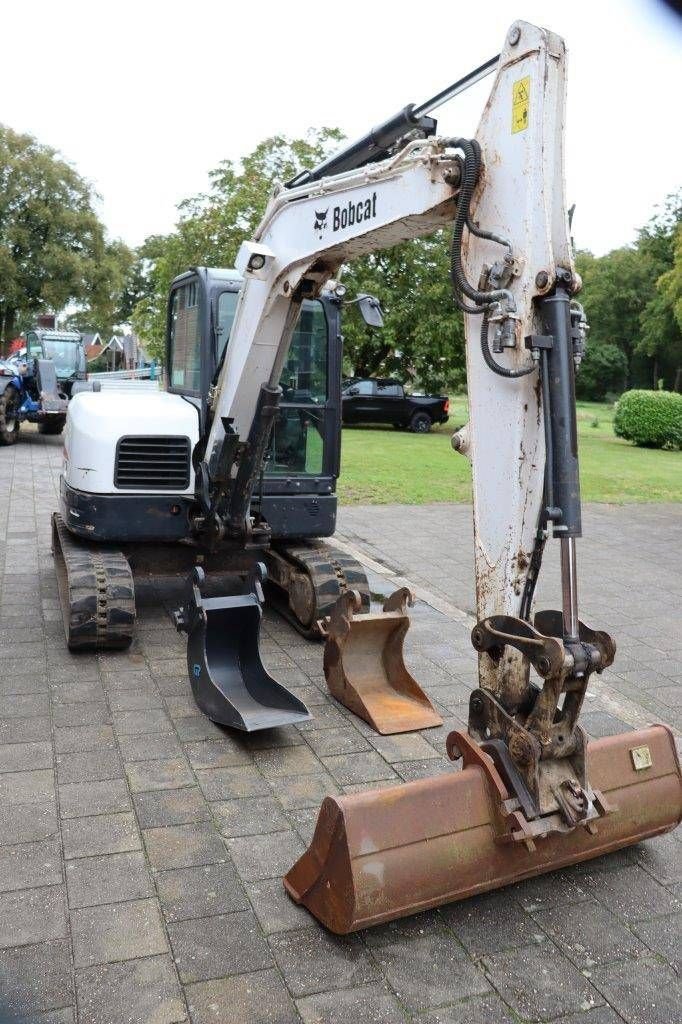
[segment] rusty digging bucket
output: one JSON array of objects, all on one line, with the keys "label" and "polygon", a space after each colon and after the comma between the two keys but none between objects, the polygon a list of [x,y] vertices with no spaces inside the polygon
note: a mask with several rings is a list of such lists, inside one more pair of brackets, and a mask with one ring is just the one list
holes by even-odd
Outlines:
[{"label": "rusty digging bucket", "polygon": [[442,720],[419,685],[406,668],[403,657],[403,644],[410,622],[405,608],[413,603],[412,593],[406,588],[401,588],[386,599],[381,613],[358,614],[362,608],[360,595],[356,590],[347,591],[339,597],[330,615],[318,624],[326,640],[324,654],[324,671],[329,690],[336,699],[382,734],[386,735],[441,726]]},{"label": "rusty digging bucket", "polygon": [[451,902],[605,854],[672,830],[682,818],[682,778],[674,738],[667,726],[654,725],[646,729],[596,740],[588,745],[589,777],[608,812],[592,824],[592,832],[581,826],[531,842],[502,827],[507,790],[492,761],[465,733],[451,733],[447,748],[463,755],[464,769],[392,788],[324,799],[311,845],[285,877],[284,887],[295,902],[302,904],[332,932],[343,934]]}]

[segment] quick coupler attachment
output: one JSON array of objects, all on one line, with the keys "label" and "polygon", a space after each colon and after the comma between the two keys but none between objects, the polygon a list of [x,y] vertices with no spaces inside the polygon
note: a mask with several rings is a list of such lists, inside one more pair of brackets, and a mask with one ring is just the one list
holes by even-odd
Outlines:
[{"label": "quick coupler attachment", "polygon": [[201,711],[216,723],[248,732],[296,724],[310,719],[311,715],[303,702],[269,675],[262,663],[259,647],[263,597],[262,585],[266,575],[264,564],[258,563],[246,581],[244,592],[235,596],[209,598],[202,596],[201,587],[206,580],[202,568],[195,567],[190,582],[190,593],[187,601],[174,615],[176,629],[188,633],[187,652],[188,674],[194,698]]},{"label": "quick coupler attachment", "polygon": [[367,722],[378,732],[385,735],[424,729],[441,725],[442,720],[419,685],[406,668],[403,656],[403,643],[410,624],[406,606],[413,604],[413,596],[407,588],[401,588],[386,599],[381,613],[361,613],[362,605],[360,594],[354,590],[347,591],[339,597],[329,616],[319,622],[319,627],[325,637],[324,664],[325,677],[331,693],[341,703]]}]

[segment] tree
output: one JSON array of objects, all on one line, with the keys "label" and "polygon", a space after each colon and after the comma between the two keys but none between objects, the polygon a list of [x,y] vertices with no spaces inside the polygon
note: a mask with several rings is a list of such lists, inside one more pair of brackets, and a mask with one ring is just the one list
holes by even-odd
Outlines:
[{"label": "tree", "polygon": [[305,139],[289,139],[281,135],[266,139],[239,163],[225,159],[209,176],[210,190],[179,204],[179,220],[175,231],[167,236],[153,236],[147,239],[139,251],[138,275],[145,284],[145,292],[134,307],[132,321],[149,352],[161,359],[163,355],[167,295],[173,278],[193,265],[232,267],[241,242],[253,235],[264,212],[275,181],[286,181],[302,170],[321,161],[342,137],[337,129],[324,128],[316,132],[310,131]]},{"label": "tree", "polygon": [[103,276],[109,258],[102,225],[93,209],[93,191],[72,166],[60,158],[54,149],[40,144],[31,136],[18,134],[8,127],[0,124],[0,339],[7,343],[41,311],[59,310],[70,301],[88,301],[97,293],[103,300]]},{"label": "tree", "polygon": [[579,399],[594,401],[602,401],[610,394],[619,395],[624,389],[628,366],[625,354],[618,346],[607,343],[589,344],[576,378],[576,394]]}]

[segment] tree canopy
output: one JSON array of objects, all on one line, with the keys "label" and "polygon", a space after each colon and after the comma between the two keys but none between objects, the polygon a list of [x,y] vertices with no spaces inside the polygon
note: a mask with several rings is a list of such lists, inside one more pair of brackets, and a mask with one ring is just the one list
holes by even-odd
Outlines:
[{"label": "tree canopy", "polygon": [[58,311],[69,303],[79,303],[91,315],[110,324],[118,303],[117,292],[132,265],[133,255],[123,243],[107,243],[103,227],[94,209],[95,196],[90,185],[52,148],[40,144],[31,136],[17,133],[8,127],[0,124],[0,340],[7,342],[31,323],[39,312]]}]

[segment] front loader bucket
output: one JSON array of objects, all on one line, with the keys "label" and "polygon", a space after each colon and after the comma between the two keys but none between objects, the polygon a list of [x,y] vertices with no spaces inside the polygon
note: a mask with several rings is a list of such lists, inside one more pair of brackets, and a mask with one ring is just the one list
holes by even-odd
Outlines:
[{"label": "front loader bucket", "polygon": [[194,583],[190,600],[176,615],[177,628],[188,633],[187,654],[188,671],[194,698],[200,710],[216,723],[249,732],[295,724],[310,719],[311,715],[303,702],[269,675],[262,663],[259,650],[259,641],[262,612],[262,583],[264,568],[259,563],[256,573],[248,582],[246,593],[231,597],[203,598],[198,587],[205,580],[202,569],[194,569]]},{"label": "front loader bucket", "polygon": [[[287,892],[332,931],[343,934],[464,898],[605,854],[673,829],[682,818],[682,778],[673,735],[666,726],[655,725],[643,730],[597,740],[588,745],[590,781],[610,810],[597,820],[592,833],[580,825],[571,831],[551,834],[535,843],[518,842],[500,833],[498,812],[508,794],[488,755],[466,761],[462,770],[392,788],[324,799],[311,845],[283,880]],[[450,736],[463,749],[468,738],[456,732]]]},{"label": "front loader bucket", "polygon": [[382,613],[355,614],[362,608],[360,595],[355,591],[347,591],[339,597],[329,617],[319,624],[326,637],[324,656],[324,673],[331,693],[337,700],[366,721],[378,732],[385,735],[424,729],[441,725],[442,720],[419,685],[406,668],[403,657],[403,642],[410,623],[405,606],[414,602],[409,590],[402,588],[386,599]]}]

